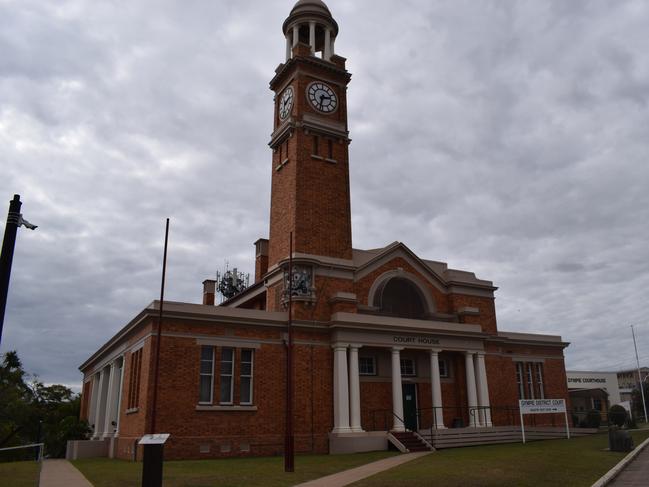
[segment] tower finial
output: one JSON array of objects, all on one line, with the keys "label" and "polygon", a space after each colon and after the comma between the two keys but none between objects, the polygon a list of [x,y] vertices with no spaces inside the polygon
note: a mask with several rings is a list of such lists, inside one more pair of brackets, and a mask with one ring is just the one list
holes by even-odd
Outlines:
[{"label": "tower finial", "polygon": [[321,53],[321,58],[329,62],[333,55],[335,39],[338,33],[338,25],[325,3],[320,0],[299,0],[294,6],[283,25],[283,32],[286,38],[286,60],[291,59],[293,48],[300,42],[307,44],[311,47],[311,54]]}]

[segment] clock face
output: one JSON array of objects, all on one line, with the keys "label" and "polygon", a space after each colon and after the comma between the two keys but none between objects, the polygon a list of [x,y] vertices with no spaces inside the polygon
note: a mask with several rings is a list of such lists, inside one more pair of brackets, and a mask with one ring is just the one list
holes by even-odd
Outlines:
[{"label": "clock face", "polygon": [[337,109],[338,101],[335,92],[327,85],[321,82],[312,82],[307,88],[307,97],[312,106],[317,110],[324,113],[331,113]]},{"label": "clock face", "polygon": [[289,87],[285,89],[281,96],[279,103],[279,116],[282,120],[286,119],[290,112],[293,105],[293,101],[294,97],[293,88],[289,86]]}]

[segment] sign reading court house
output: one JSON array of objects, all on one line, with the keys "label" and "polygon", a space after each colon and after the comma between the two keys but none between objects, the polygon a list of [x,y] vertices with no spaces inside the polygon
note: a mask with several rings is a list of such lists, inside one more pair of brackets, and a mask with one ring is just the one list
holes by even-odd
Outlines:
[{"label": "sign reading court house", "polygon": [[519,400],[519,403],[521,414],[533,414],[556,413],[566,413],[565,399],[532,399],[530,400]]}]

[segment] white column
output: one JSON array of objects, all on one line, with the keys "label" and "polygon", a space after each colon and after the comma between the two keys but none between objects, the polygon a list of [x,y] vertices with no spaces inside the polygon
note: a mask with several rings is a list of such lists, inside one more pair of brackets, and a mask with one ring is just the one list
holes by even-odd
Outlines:
[{"label": "white column", "polygon": [[352,432],[362,432],[361,421],[360,396],[360,382],[359,375],[358,352],[360,345],[350,345],[349,352],[349,373],[350,417],[350,425]]},{"label": "white column", "polygon": [[292,30],[293,32],[292,48],[293,47],[294,47],[298,44],[299,40],[299,27],[298,25],[294,25]]},{"label": "white column", "polygon": [[292,42],[289,34],[286,34],[286,61],[287,61],[291,59],[292,49]]},{"label": "white column", "polygon": [[334,426],[333,433],[346,433],[351,431],[349,423],[349,391],[348,380],[347,357],[347,345],[334,345]]},{"label": "white column", "polygon": [[470,408],[477,406],[476,388],[474,368],[473,357],[475,352],[467,351],[465,355],[466,380],[467,384],[467,405],[469,408],[469,418],[471,427],[475,427],[477,424],[477,409],[472,415]]},{"label": "white column", "polygon": [[310,21],[309,24],[309,43],[311,50],[311,55],[315,55],[315,25],[316,25],[314,21]]},{"label": "white column", "polygon": [[98,392],[96,405],[95,424],[94,437],[101,438],[104,431],[104,424],[106,408],[106,402],[108,386],[108,372],[107,368],[101,369],[100,375]]},{"label": "white column", "polygon": [[92,378],[92,385],[91,392],[89,409],[88,414],[88,423],[90,423],[93,428],[93,435],[96,430],[96,419],[99,390],[100,374],[95,374]]},{"label": "white column", "polygon": [[330,61],[331,57],[331,32],[329,28],[325,28],[325,37],[323,58],[327,61]]},{"label": "white column", "polygon": [[485,361],[485,352],[477,352],[476,357],[476,374],[479,380],[479,386],[477,390],[478,394],[478,402],[480,406],[485,408],[482,415],[483,425],[489,427],[493,426],[491,418],[490,410],[488,409],[490,406],[488,386]]},{"label": "white column", "polygon": [[441,390],[441,383],[439,365],[439,350],[435,349],[430,350],[431,370],[431,382],[432,404],[435,409],[433,414],[435,419],[434,423],[438,429],[444,429],[443,412],[442,408],[443,404]]},{"label": "white column", "polygon": [[119,371],[119,380],[118,395],[116,421],[116,429],[115,434],[117,437],[119,433],[120,417],[120,412],[122,403],[123,395],[124,376],[125,364],[125,356],[121,356],[121,363]]},{"label": "white column", "polygon": [[392,388],[393,410],[393,431],[402,432],[406,430],[403,422],[403,402],[400,360],[400,351],[403,348],[394,347],[392,350]]},{"label": "white column", "polygon": [[335,53],[335,37],[332,37],[331,40],[331,42],[330,53],[332,57]]},{"label": "white column", "polygon": [[105,438],[113,436],[114,427],[112,425],[114,410],[116,407],[115,403],[117,394],[116,387],[117,368],[115,362],[110,364],[108,371],[108,381],[106,403],[105,416],[104,420],[103,433],[102,437]]}]

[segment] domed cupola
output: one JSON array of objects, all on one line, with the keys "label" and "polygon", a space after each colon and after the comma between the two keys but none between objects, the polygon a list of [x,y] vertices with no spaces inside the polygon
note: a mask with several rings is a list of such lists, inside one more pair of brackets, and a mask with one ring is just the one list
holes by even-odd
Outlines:
[{"label": "domed cupola", "polygon": [[319,53],[323,60],[329,61],[334,53],[334,47],[335,39],[338,33],[338,24],[333,18],[329,9],[322,0],[299,0],[295,5],[283,25],[283,29],[286,39],[286,61],[292,57],[292,50],[299,42],[310,45],[311,54],[315,56]]}]

